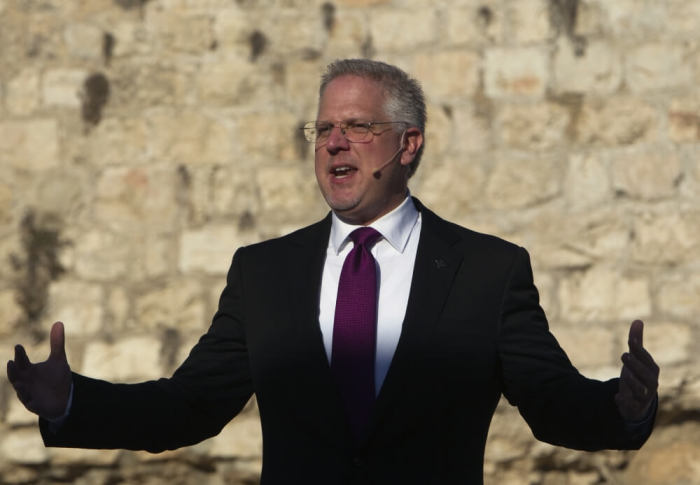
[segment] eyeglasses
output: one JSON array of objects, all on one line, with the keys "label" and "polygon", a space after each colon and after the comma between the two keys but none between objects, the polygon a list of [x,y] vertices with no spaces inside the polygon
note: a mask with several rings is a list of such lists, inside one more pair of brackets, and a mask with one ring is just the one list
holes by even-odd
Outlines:
[{"label": "eyeglasses", "polygon": [[333,123],[325,121],[313,121],[305,123],[303,130],[307,141],[311,143],[323,143],[328,139],[333,128],[338,127],[341,133],[349,142],[356,143],[368,142],[376,135],[384,133],[378,129],[378,125],[395,124],[410,124],[405,121],[387,121],[383,122],[365,121],[356,121],[344,121],[337,123]]}]

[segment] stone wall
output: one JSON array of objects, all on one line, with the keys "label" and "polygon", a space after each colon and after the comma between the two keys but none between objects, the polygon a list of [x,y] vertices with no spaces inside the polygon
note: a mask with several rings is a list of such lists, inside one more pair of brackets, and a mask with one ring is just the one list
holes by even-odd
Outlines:
[{"label": "stone wall", "polygon": [[[397,64],[421,79],[430,103],[425,160],[412,182],[412,192],[444,217],[478,230],[494,233],[526,246],[532,255],[536,280],[554,332],[575,364],[587,375],[606,379],[617,374],[630,319],[645,318],[647,345],[662,367],[658,427],[642,452],[580,453],[537,443],[516,411],[503,402],[495,416],[487,448],[485,473],[488,484],[700,484],[700,344],[700,2],[690,0],[454,0],[449,2],[381,0],[0,0],[0,354],[7,359],[19,340],[37,360],[47,354],[46,332],[55,318],[66,322],[69,359],[74,370],[96,377],[129,382],[166,375],[181,361],[212,315],[235,247],[285,233],[319,218],[327,211],[312,178],[312,153],[297,128],[314,117],[318,76],[327,62],[338,57],[368,56]],[[191,448],[163,454],[44,449],[33,417],[20,407],[5,379],[0,382],[0,483],[23,483],[254,483],[260,467],[260,430],[254,402],[217,437]]]}]

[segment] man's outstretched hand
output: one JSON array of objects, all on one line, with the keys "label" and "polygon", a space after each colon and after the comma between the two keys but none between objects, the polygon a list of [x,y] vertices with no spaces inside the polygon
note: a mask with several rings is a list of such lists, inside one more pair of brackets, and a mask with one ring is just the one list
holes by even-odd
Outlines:
[{"label": "man's outstretched hand", "polygon": [[25,350],[21,345],[16,345],[14,360],[8,361],[7,366],[8,379],[13,385],[20,400],[28,410],[46,419],[54,419],[60,417],[65,413],[71,388],[72,378],[65,352],[65,341],[64,328],[62,322],[55,322],[51,329],[50,336],[50,355],[46,361],[34,364],[30,362]]},{"label": "man's outstretched hand", "polygon": [[629,350],[620,357],[623,363],[619,384],[619,390],[615,397],[616,404],[621,415],[626,421],[639,421],[645,419],[648,415],[649,411],[657,396],[659,368],[651,356],[643,346],[643,321],[637,320],[631,324],[628,341]]}]

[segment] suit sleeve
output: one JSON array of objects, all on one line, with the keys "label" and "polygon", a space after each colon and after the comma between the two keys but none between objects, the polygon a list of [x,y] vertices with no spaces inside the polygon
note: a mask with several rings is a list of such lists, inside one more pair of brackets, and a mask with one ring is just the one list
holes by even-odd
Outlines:
[{"label": "suit sleeve", "polygon": [[504,393],[511,404],[516,405],[537,438],[552,444],[571,448],[591,451],[603,449],[637,449],[646,441],[653,425],[653,419],[641,429],[628,426],[618,413],[614,399],[618,389],[618,378],[603,382],[586,378],[576,370],[549,330],[545,315],[539,304],[538,292],[535,288],[528,253],[522,248],[518,247],[503,296],[499,342],[499,347],[504,385]]},{"label": "suit sleeve", "polygon": [[234,257],[225,288],[220,299],[219,308],[207,333],[203,335],[186,360],[170,378],[134,384],[115,384],[74,374],[74,398],[70,413],[64,424],[55,432],[50,431],[47,421],[40,420],[42,436],[47,446],[94,448],[119,448],[157,452],[193,444],[219,433],[223,426],[241,410],[253,393],[243,314],[244,301],[241,265],[244,250],[239,250]]}]

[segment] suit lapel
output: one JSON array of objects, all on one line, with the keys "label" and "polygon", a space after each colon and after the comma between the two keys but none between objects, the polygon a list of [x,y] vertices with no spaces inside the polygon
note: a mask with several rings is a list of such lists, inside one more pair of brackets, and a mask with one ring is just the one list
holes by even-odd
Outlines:
[{"label": "suit lapel", "polygon": [[448,224],[422,205],[418,200],[414,199],[416,206],[421,213],[422,225],[406,313],[399,341],[391,364],[376,403],[372,424],[373,430],[391,413],[396,411],[407,396],[415,396],[416,385],[424,384],[415,382],[416,357],[425,349],[425,343],[430,341],[437,321],[451,288],[456,273],[461,265],[463,256],[459,237],[450,228]]},{"label": "suit lapel", "polygon": [[319,304],[321,281],[331,224],[330,214],[316,225],[309,228],[290,235],[290,252],[288,260],[288,273],[286,281],[295,281],[289,293],[290,300],[287,308],[291,309],[292,323],[298,326],[301,333],[306,357],[310,363],[305,369],[305,374],[289,385],[294,387],[296,394],[300,397],[298,403],[301,407],[299,416],[309,417],[309,426],[321,424],[323,428],[316,430],[330,439],[346,441],[350,436],[339,392],[332,376],[326,355],[319,323]]}]

